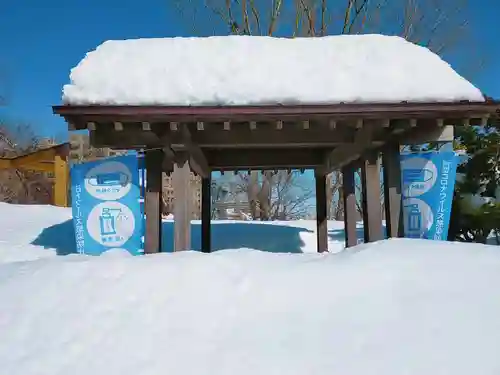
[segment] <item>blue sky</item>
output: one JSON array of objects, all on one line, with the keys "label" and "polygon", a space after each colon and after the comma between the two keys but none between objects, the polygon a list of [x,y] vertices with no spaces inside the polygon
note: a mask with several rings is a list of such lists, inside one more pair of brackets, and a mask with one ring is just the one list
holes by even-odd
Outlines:
[{"label": "blue sky", "polygon": [[[52,115],[51,106],[60,103],[62,85],[68,82],[70,69],[88,52],[104,41],[110,39],[117,39],[186,35],[193,35],[194,31],[189,19],[181,17],[172,4],[173,0],[69,0],[19,0],[15,1],[4,1],[0,8],[0,87],[5,87],[9,106],[0,110],[0,114],[13,122],[28,122],[38,133],[45,136],[56,136],[64,140],[67,136],[66,127],[62,119]],[[496,0],[485,0],[474,2],[481,5],[471,9],[471,19],[482,26],[471,31],[478,36],[479,43],[492,46],[485,70],[472,81],[488,95],[500,98],[500,70],[497,62],[500,57],[500,51],[495,45],[500,35],[500,26],[496,26],[500,12],[500,2]],[[225,28],[222,24],[217,33],[223,33]],[[474,50],[467,54],[474,61]],[[462,61],[448,61],[453,65]],[[184,0],[188,3],[192,0]]]}]

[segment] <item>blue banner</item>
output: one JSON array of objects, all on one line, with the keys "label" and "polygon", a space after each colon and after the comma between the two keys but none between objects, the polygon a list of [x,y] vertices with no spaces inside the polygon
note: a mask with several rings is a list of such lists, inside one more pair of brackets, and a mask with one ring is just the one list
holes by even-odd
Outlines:
[{"label": "blue banner", "polygon": [[405,238],[419,238],[437,240],[446,240],[447,237],[456,176],[457,158],[453,151],[447,151],[441,152],[434,151],[428,152],[401,154],[402,185],[404,226]]},{"label": "blue banner", "polygon": [[140,203],[140,195],[138,161],[136,155],[127,155],[87,163],[74,165],[71,170],[73,220],[75,229],[76,247],[78,253],[93,255],[98,255],[108,250],[115,249],[125,250],[134,255],[142,254],[142,219]]}]

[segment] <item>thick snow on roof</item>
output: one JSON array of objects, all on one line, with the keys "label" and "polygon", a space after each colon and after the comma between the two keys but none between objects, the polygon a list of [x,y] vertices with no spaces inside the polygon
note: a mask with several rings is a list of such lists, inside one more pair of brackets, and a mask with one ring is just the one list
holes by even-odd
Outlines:
[{"label": "thick snow on roof", "polygon": [[345,35],[314,38],[298,38],[294,39],[248,36],[233,36],[198,38],[174,38],[107,41],[91,52],[71,71],[71,83],[63,87],[63,100],[66,104],[135,105],[240,105],[285,104],[333,104],[343,102],[422,102],[433,101],[446,102],[462,100],[483,101],[484,97],[479,90],[453,70],[450,65],[426,48],[412,44],[399,37],[378,35]]}]

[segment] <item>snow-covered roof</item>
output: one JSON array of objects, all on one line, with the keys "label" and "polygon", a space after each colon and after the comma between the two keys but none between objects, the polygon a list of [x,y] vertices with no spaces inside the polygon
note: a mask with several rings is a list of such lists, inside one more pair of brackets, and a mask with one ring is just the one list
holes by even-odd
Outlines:
[{"label": "snow-covered roof", "polygon": [[87,104],[110,105],[245,105],[280,104],[313,104],[415,102],[485,101],[482,92],[454,71],[450,65],[426,48],[410,43],[399,37],[378,35],[343,35],[312,38],[282,38],[247,36],[232,36],[197,38],[168,38],[107,41],[91,52],[71,71],[71,83],[63,87],[63,100],[65,104],[82,105]]}]

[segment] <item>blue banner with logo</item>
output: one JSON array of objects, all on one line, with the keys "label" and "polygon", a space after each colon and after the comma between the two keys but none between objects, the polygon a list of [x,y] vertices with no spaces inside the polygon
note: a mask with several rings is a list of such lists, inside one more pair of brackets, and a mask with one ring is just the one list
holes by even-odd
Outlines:
[{"label": "blue banner with logo", "polygon": [[453,151],[433,151],[429,152],[401,154],[402,185],[404,226],[405,238],[419,238],[437,240],[446,240],[448,232],[453,195],[456,176],[457,158]]},{"label": "blue banner with logo", "polygon": [[140,203],[140,192],[138,163],[136,155],[128,155],[75,165],[71,168],[72,195],[72,208],[77,252],[82,254],[97,255],[109,250],[116,249],[125,250],[134,255],[142,254],[142,219]]}]

